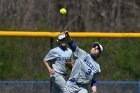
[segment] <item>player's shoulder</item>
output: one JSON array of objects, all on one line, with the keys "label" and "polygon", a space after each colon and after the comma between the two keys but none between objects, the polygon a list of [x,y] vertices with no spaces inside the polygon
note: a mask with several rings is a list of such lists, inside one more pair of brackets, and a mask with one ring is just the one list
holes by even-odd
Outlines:
[{"label": "player's shoulder", "polygon": [[57,52],[59,49],[59,47],[56,47],[52,49],[51,48],[50,52]]},{"label": "player's shoulder", "polygon": [[76,49],[75,53],[76,52],[79,52],[83,54],[87,54],[85,55],[89,54],[84,50],[77,46]]},{"label": "player's shoulder", "polygon": [[72,52],[73,51],[69,48],[67,48],[67,50]]},{"label": "player's shoulder", "polygon": [[95,59],[93,63],[97,66],[100,67],[100,65]]},{"label": "player's shoulder", "polygon": [[100,72],[101,72],[100,64],[96,61],[96,67],[99,73]]},{"label": "player's shoulder", "polygon": [[54,48],[52,49],[54,50],[60,50],[59,46],[58,46]]},{"label": "player's shoulder", "polygon": [[101,72],[100,64],[95,60],[92,59],[92,65],[94,65],[97,71],[97,72]]}]

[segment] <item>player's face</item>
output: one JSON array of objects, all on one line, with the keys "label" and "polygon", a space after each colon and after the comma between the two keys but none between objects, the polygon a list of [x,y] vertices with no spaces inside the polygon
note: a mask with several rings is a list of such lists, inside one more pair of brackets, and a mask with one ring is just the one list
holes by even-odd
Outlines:
[{"label": "player's face", "polygon": [[99,56],[100,54],[100,52],[97,45],[96,47],[92,47],[91,50],[91,54],[93,54],[95,56]]},{"label": "player's face", "polygon": [[61,46],[66,46],[66,40],[64,39],[60,41],[59,42]]},{"label": "player's face", "polygon": [[65,42],[61,42],[60,45],[62,46],[66,46],[66,43]]}]

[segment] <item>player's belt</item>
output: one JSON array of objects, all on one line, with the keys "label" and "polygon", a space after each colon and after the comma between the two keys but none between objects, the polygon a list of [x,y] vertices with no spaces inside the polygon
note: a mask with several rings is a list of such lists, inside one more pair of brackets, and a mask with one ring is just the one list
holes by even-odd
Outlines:
[{"label": "player's belt", "polygon": [[76,84],[80,86],[87,86],[87,84],[83,84],[76,82],[77,81],[73,78],[71,79],[69,79],[69,81]]},{"label": "player's belt", "polygon": [[76,82],[77,85],[82,86],[87,86],[87,84],[81,84]]}]

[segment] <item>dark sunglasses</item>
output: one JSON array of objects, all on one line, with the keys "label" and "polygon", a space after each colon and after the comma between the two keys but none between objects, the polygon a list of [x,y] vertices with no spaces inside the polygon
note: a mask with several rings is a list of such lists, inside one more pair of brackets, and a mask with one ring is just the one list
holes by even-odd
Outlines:
[{"label": "dark sunglasses", "polygon": [[95,48],[95,50],[99,50],[101,53],[101,49],[99,45],[92,45],[92,48]]}]

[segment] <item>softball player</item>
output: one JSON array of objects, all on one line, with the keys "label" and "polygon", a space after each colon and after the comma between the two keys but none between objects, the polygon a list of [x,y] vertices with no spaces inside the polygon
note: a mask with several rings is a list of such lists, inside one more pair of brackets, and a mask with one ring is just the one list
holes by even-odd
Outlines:
[{"label": "softball player", "polygon": [[[49,51],[49,52],[45,57],[43,61],[49,72],[51,78],[50,78],[51,80],[52,88],[51,91],[50,89],[51,93],[62,93],[62,92],[64,88],[64,86],[66,82],[65,77],[67,73],[68,68],[65,66],[65,62],[71,59],[72,51],[68,48],[66,47],[65,40],[65,34],[60,34],[62,35],[59,35],[57,40],[59,45],[59,46],[54,48]],[[53,65],[50,65],[51,64]]]},{"label": "softball player", "polygon": [[91,53],[89,54],[83,50],[78,47],[70,37],[68,33],[69,32],[65,32],[68,43],[72,50],[75,58],[76,58],[75,63],[73,67],[69,78],[67,82],[66,81],[66,85],[63,93],[88,93],[88,86],[89,82],[91,82],[92,92],[95,93],[96,93],[96,78],[101,71],[100,66],[96,61],[97,58],[100,57],[101,53],[103,50],[103,49],[102,45],[97,42],[94,42],[92,45],[91,49]]}]

